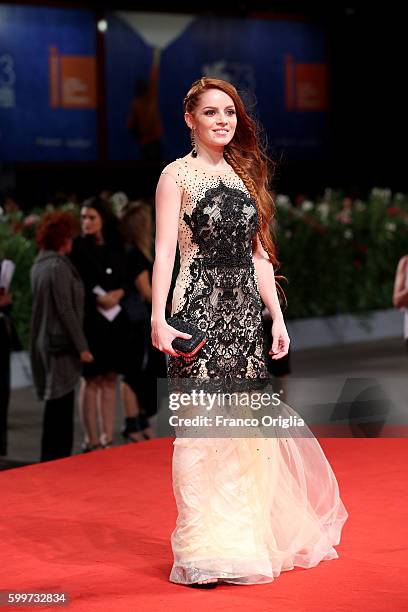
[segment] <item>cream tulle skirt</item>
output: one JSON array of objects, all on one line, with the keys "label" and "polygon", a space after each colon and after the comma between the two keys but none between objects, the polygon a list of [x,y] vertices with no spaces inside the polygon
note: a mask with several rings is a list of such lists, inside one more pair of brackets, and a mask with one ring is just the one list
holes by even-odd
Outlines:
[{"label": "cream tulle skirt", "polygon": [[[289,437],[247,438],[176,438],[173,443],[173,461],[172,466],[173,488],[178,510],[176,525],[171,537],[174,560],[169,579],[173,582],[185,584],[216,577],[226,582],[238,584],[252,584],[272,582],[282,572],[298,567],[309,568],[316,566],[320,561],[339,558],[334,546],[339,545],[342,527],[349,516],[341,500],[337,481],[330,465],[317,439],[310,433],[310,437],[297,437],[299,432],[292,428]],[[281,404],[281,415],[299,415],[286,404]]]}]

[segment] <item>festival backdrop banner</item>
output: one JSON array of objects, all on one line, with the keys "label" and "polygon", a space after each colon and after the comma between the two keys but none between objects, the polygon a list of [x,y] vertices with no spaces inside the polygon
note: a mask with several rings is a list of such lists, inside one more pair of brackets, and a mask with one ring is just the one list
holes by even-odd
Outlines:
[{"label": "festival backdrop banner", "polygon": [[92,12],[84,10],[26,6],[0,5],[0,160],[12,161],[94,160],[97,156],[97,131],[96,108],[97,104],[96,63],[96,42],[95,27]]},{"label": "festival backdrop banner", "polygon": [[108,29],[106,35],[106,65],[109,157],[113,160],[161,157],[166,160],[185,154],[189,149],[188,131],[182,116],[182,100],[191,82],[204,75],[222,78],[233,82],[243,96],[249,110],[262,123],[271,152],[281,152],[293,159],[314,159],[324,156],[327,136],[328,78],[326,39],[324,30],[319,25],[298,21],[279,21],[202,16],[125,12],[113,12],[108,15]]}]

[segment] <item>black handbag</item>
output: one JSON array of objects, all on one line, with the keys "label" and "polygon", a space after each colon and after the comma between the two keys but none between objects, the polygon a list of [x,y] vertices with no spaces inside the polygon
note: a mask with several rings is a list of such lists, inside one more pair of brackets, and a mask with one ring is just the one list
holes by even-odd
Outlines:
[{"label": "black handbag", "polygon": [[172,316],[166,319],[167,323],[179,331],[193,335],[190,339],[176,338],[172,341],[172,346],[175,351],[182,356],[187,357],[191,357],[195,355],[207,341],[207,339],[204,332],[198,328],[198,326],[177,316]]}]

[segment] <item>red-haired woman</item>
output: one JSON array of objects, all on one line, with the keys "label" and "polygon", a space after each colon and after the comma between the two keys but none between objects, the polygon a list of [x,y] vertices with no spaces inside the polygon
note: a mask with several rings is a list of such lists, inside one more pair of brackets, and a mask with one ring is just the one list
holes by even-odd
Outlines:
[{"label": "red-haired woman", "polygon": [[39,225],[36,234],[37,245],[40,251],[31,270],[31,281],[33,296],[30,345],[30,355],[34,382],[39,399],[45,400],[45,405],[41,451],[41,462],[68,456],[72,453],[73,437],[74,403],[75,388],[80,378],[82,364],[93,361],[83,329],[84,309],[84,287],[78,272],[67,256],[72,247],[72,239],[76,232],[76,220],[69,212],[57,211],[45,215]]},{"label": "red-haired woman", "polygon": [[[169,355],[168,376],[177,390],[190,387],[229,393],[221,398],[221,402],[236,393],[236,398],[252,401],[271,381],[265,364],[268,351],[275,360],[288,354],[289,341],[280,306],[274,269],[277,264],[274,245],[269,229],[274,207],[268,184],[268,159],[261,149],[254,121],[249,117],[235,88],[225,80],[202,78],[193,84],[184,101],[184,118],[191,131],[193,151],[166,166],[159,180],[156,196],[156,242],[152,289],[152,344]],[[348,515],[340,497],[336,478],[316,438],[298,422],[299,415],[282,401],[274,413],[282,419],[292,418],[293,426],[279,434],[279,423],[267,432],[265,427],[250,428],[231,437],[228,429],[217,429],[212,421],[188,430],[189,422],[171,419],[180,435],[174,441],[173,468],[173,487],[178,509],[177,523],[171,537],[174,560],[169,581],[212,589],[220,581],[237,584],[271,583],[282,571],[298,566],[309,568],[323,560],[338,558],[335,548]],[[186,359],[171,346],[174,339],[191,337],[166,322],[165,307],[171,280],[177,241],[180,249],[180,268],[173,293],[172,314],[195,325],[205,333],[207,341],[193,357]],[[268,348],[264,337],[261,316],[264,303],[271,314],[273,346]],[[179,416],[194,416],[194,399],[189,406],[172,406]],[[211,418],[209,399],[203,407]]]}]

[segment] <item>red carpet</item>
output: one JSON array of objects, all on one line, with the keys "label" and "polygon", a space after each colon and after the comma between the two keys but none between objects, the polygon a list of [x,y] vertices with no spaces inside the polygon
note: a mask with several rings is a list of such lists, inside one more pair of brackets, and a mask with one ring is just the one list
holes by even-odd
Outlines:
[{"label": "red carpet", "polygon": [[[68,606],[34,606],[38,610],[71,610],[87,612],[173,611],[202,610],[247,610],[285,612],[369,611],[402,610],[408,607],[406,581],[408,562],[407,478],[408,448],[406,439],[324,439],[320,442],[336,474],[344,503],[350,515],[338,547],[339,559],[324,562],[312,569],[297,568],[283,573],[272,583],[248,586],[222,585],[213,591],[201,591],[170,583],[168,579],[172,561],[170,537],[176,518],[176,507],[172,496],[171,473],[172,439],[166,438],[7,471],[0,474],[1,514],[0,590],[67,592],[71,601]],[[20,606],[3,608],[10,610],[30,609]]]}]

